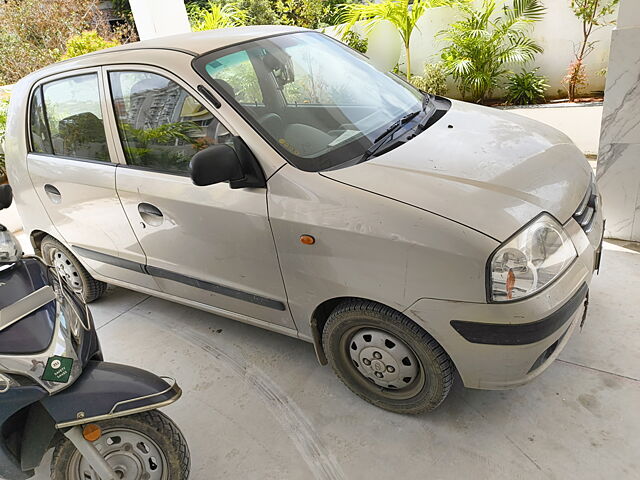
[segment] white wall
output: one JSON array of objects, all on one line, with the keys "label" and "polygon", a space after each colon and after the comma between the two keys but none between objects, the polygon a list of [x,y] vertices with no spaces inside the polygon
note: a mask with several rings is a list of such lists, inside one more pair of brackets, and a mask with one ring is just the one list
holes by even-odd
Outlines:
[{"label": "white wall", "polygon": [[145,40],[165,36],[190,32],[191,28],[188,19],[184,2],[183,0],[130,0],[130,4],[138,32],[141,40]]},{"label": "white wall", "polygon": [[[547,92],[549,97],[566,96],[566,90],[562,87],[561,82],[573,57],[574,44],[580,41],[582,34],[581,24],[569,8],[570,0],[544,0],[547,12],[543,20],[533,25],[532,36],[545,50],[526,69],[540,66],[540,72],[548,77],[550,87]],[[439,61],[439,52],[447,43],[436,35],[458,18],[459,14],[454,9],[443,7],[428,10],[418,23],[418,28],[411,37],[412,74],[421,74],[425,62]],[[391,25],[374,28],[370,36],[370,46],[367,54],[380,66],[390,69],[399,61],[403,66],[405,54],[400,38]],[[598,41],[595,49],[586,60],[585,64],[589,82],[586,92],[604,91],[605,77],[597,73],[607,66],[612,26],[608,26],[595,31],[590,38]],[[327,29],[326,33],[335,35],[335,29]],[[363,27],[359,26],[355,30],[363,34]],[[516,66],[513,70],[520,71],[520,67]],[[454,95],[455,90],[451,90],[449,94]]]}]

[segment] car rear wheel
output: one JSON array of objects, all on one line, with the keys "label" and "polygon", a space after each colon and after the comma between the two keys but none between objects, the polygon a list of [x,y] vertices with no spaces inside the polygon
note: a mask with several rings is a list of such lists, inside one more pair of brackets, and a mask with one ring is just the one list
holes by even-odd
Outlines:
[{"label": "car rear wheel", "polygon": [[445,351],[430,335],[404,315],[388,307],[370,301],[353,299],[343,302],[330,315],[323,332],[323,345],[330,364],[340,379],[356,394],[373,405],[397,413],[416,414],[433,410],[444,401],[453,383],[453,365]]},{"label": "car rear wheel", "polygon": [[72,253],[58,241],[50,236],[46,236],[41,243],[41,247],[42,256],[46,264],[54,268],[66,285],[83,298],[87,304],[101,297],[105,292],[107,287],[106,283],[96,280],[92,277]]}]

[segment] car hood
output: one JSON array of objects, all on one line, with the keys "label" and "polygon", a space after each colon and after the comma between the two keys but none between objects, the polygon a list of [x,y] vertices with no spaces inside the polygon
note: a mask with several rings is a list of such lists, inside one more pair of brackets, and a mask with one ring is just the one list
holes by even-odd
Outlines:
[{"label": "car hood", "polygon": [[563,223],[570,218],[583,198],[591,179],[591,169],[584,156],[566,135],[542,123],[504,111],[462,102],[453,101],[450,111],[427,130],[401,146],[387,153],[351,167],[321,172],[325,177],[426,210],[465,225],[501,241],[506,240],[520,228],[544,210]]}]

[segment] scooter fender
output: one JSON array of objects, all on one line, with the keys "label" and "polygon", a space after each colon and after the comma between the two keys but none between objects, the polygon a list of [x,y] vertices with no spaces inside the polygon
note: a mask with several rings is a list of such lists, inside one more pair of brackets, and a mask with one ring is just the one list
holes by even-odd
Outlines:
[{"label": "scooter fender", "polygon": [[40,402],[54,420],[57,429],[64,429],[75,426],[138,413],[166,406],[178,400],[183,392],[173,380],[166,377],[159,377],[147,371],[130,366],[100,361],[89,361],[80,377],[68,388],[52,396],[44,398]]},{"label": "scooter fender", "polygon": [[[47,392],[43,389],[37,386],[12,387],[0,395],[0,429],[2,433],[0,436],[0,478],[19,480],[30,478],[34,475],[33,468],[38,465],[46,448],[41,453],[34,466],[23,468],[20,457],[26,452],[20,450],[19,445],[15,445],[11,450],[5,441],[10,436],[10,432],[20,428],[20,425],[11,424],[11,417],[35,404],[36,406],[38,401],[47,396]],[[48,444],[55,430],[51,429],[52,431],[51,435],[43,435],[44,441]],[[20,454],[14,454],[14,452],[20,452]]]}]

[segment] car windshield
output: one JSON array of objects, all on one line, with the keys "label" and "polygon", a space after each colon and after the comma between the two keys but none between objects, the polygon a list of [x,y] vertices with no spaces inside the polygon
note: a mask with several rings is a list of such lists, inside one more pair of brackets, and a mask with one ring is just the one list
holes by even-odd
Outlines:
[{"label": "car windshield", "polygon": [[422,93],[392,74],[379,71],[362,56],[336,41],[320,33],[305,32],[263,38],[211,52],[196,59],[194,65],[197,71],[223,96],[293,165],[304,171],[320,171],[359,160],[376,139],[392,124],[411,112],[419,111],[422,106]]}]

